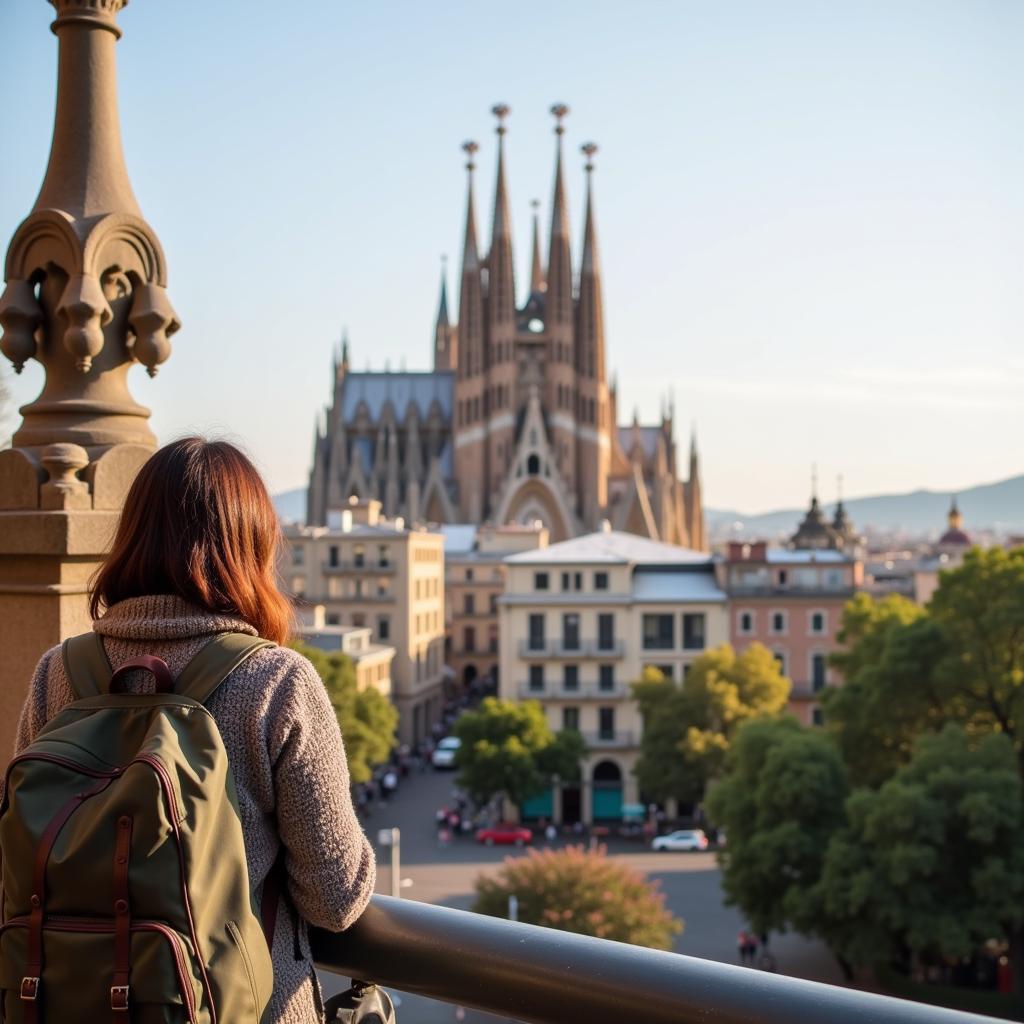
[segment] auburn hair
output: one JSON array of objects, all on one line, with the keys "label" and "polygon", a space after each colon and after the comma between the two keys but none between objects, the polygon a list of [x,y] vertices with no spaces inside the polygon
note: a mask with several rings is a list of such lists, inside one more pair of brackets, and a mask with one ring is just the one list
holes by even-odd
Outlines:
[{"label": "auburn hair", "polygon": [[95,619],[102,610],[130,597],[173,594],[211,612],[237,616],[253,626],[263,638],[282,644],[290,637],[293,625],[292,605],[277,586],[276,567],[281,534],[277,516],[262,479],[250,460],[231,443],[187,436],[158,450],[143,466],[129,490],[110,552],[92,580],[90,611]]}]

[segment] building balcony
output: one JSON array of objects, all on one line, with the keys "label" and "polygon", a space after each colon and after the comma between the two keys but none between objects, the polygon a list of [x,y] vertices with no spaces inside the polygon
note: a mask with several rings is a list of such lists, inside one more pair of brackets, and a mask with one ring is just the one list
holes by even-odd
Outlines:
[{"label": "building balcony", "polygon": [[856,588],[850,585],[834,588],[820,586],[802,586],[791,584],[766,584],[730,585],[725,588],[729,598],[748,598],[767,597],[845,601],[855,596]]},{"label": "building balcony", "polygon": [[597,683],[581,683],[577,688],[565,688],[561,681],[545,681],[544,685],[538,689],[526,681],[519,683],[518,692],[521,699],[559,700],[561,701],[620,700],[630,696],[630,691],[627,684],[616,682],[611,689],[603,688]]},{"label": "building balcony", "polygon": [[334,563],[326,560],[321,563],[321,571],[326,574],[331,575],[354,573],[365,574],[388,574],[396,572],[396,564],[392,562],[383,563],[375,561],[367,561],[361,564],[357,564],[351,560],[340,560]]},{"label": "building balcony", "polygon": [[638,1006],[645,1024],[784,1024],[796,1021],[861,1024],[983,1024],[991,1018],[702,959],[396,898],[375,895],[358,921],[344,933],[312,932],[313,954],[319,969],[528,1024],[563,1024],[568,1021],[585,1021],[589,1024],[617,1024],[637,1017]]},{"label": "building balcony", "polygon": [[591,749],[626,749],[636,747],[639,742],[639,736],[630,730],[616,730],[612,732],[585,731],[581,733],[586,746]]},{"label": "building balcony", "polygon": [[537,646],[532,645],[530,640],[521,640],[518,646],[519,656],[524,659],[539,659],[544,658],[568,660],[577,660],[583,658],[593,658],[616,659],[622,658],[624,650],[622,642],[617,640],[608,646],[601,646],[597,640],[580,640],[575,646],[568,646],[561,640],[548,640]]},{"label": "building balcony", "polygon": [[361,594],[325,595],[320,598],[315,599],[317,604],[328,604],[339,603],[356,604],[393,603],[397,597],[391,593],[384,594],[370,593]]}]

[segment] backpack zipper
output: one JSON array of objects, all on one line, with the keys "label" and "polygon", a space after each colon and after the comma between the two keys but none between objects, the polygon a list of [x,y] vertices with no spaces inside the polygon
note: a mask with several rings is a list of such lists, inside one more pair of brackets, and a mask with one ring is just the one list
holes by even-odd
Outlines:
[{"label": "backpack zipper", "polygon": [[[196,1011],[194,991],[189,980],[185,959],[178,936],[169,926],[157,921],[139,921],[131,923],[131,932],[151,932],[159,934],[165,939],[171,948],[174,958],[179,990],[189,1015],[189,1024],[196,1024]],[[49,915],[44,929],[68,933],[79,933],[114,934],[114,924],[93,919],[76,917],[69,915]],[[5,922],[0,928],[0,933],[10,927],[28,928],[28,918],[18,917]]]}]

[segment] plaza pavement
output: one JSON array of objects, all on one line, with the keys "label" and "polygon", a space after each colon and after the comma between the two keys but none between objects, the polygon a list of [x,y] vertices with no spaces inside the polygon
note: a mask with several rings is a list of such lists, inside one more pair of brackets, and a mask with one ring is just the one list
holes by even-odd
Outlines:
[{"label": "plaza pavement", "polygon": [[[433,812],[450,803],[456,773],[430,770],[404,778],[389,804],[378,804],[364,824],[378,854],[378,892],[390,893],[390,850],[376,844],[378,830],[398,826],[401,830],[401,874],[406,883],[401,890],[403,897],[461,909],[471,908],[474,881],[479,874],[495,871],[505,858],[525,855],[515,847],[489,848],[474,843],[471,833],[453,840],[447,848],[439,848]],[[744,922],[736,909],[724,905],[718,868],[712,853],[653,853],[639,841],[615,840],[608,843],[609,853],[658,882],[666,897],[666,906],[686,924],[674,947],[677,953],[737,964],[736,937]],[[770,947],[782,974],[838,984],[841,976],[833,959],[822,944],[792,934],[770,937]],[[461,1019],[468,1024],[492,1024],[500,1018],[465,1010],[460,1018],[453,1006],[398,993],[401,1003],[397,1010],[400,1024],[443,1024]],[[324,975],[324,990],[329,994],[339,989],[339,982]]]}]

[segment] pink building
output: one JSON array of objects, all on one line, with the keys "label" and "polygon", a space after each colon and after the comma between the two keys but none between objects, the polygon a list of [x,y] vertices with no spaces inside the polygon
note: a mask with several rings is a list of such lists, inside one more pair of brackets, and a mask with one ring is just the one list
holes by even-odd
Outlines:
[{"label": "pink building", "polygon": [[822,719],[818,695],[823,688],[841,681],[827,659],[839,646],[836,639],[845,603],[863,583],[863,564],[854,550],[769,548],[765,542],[750,543],[730,542],[725,560],[720,566],[723,588],[729,596],[730,641],[737,652],[758,641],[773,651],[793,685],[789,709],[805,724],[820,724]]}]

